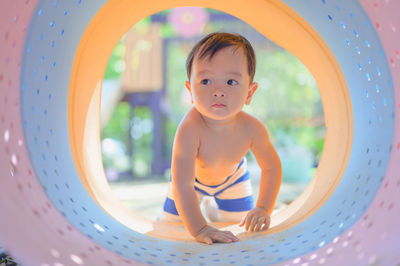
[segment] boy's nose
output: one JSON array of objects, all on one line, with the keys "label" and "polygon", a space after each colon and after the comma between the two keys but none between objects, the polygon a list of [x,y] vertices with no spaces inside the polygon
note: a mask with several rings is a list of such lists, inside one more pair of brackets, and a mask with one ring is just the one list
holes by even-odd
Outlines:
[{"label": "boy's nose", "polygon": [[214,97],[224,97],[225,95],[225,94],[221,89],[217,89],[213,94]]}]

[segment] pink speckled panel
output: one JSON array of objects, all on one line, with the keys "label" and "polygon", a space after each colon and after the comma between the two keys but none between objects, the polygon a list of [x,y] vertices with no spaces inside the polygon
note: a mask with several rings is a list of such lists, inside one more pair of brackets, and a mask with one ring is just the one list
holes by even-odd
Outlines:
[{"label": "pink speckled panel", "polygon": [[33,171],[28,153],[25,147],[19,108],[20,70],[25,36],[33,13],[37,4],[35,0],[2,0],[0,4],[0,190],[0,245],[24,265],[131,265],[136,264],[104,248],[97,245],[70,225],[68,221],[50,203]]}]

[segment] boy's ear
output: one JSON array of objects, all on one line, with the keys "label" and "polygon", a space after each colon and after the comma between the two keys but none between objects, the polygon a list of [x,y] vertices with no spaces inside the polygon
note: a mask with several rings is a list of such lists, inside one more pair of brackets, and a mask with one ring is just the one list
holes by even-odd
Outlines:
[{"label": "boy's ear", "polygon": [[248,93],[245,104],[248,105],[250,104],[252,97],[257,89],[258,87],[258,83],[256,82],[254,82],[249,85]]},{"label": "boy's ear", "polygon": [[192,94],[190,81],[185,81],[185,86],[189,92],[191,96],[191,101],[193,104],[193,98]]}]

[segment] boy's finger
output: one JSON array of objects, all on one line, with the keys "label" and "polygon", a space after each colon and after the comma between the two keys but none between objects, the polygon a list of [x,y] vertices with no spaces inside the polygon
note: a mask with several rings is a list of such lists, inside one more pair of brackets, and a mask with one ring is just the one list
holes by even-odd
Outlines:
[{"label": "boy's finger", "polygon": [[239,225],[241,228],[245,223],[245,221],[246,217],[243,217]]},{"label": "boy's finger", "polygon": [[238,241],[240,239],[238,237],[231,232],[229,232],[232,238],[236,240],[234,241]]},{"label": "boy's finger", "polygon": [[264,217],[260,217],[259,226],[257,230],[258,231],[262,231],[265,226],[266,226],[268,222],[266,218]]},{"label": "boy's finger", "polygon": [[230,242],[235,242],[239,241],[239,237],[238,239],[231,231],[222,231],[225,237],[229,239],[230,240],[232,241]]},{"label": "boy's finger", "polygon": [[259,222],[255,224],[254,231],[257,232],[260,230],[263,224],[259,219]]},{"label": "boy's finger", "polygon": [[212,238],[218,242],[226,243],[230,243],[233,241],[227,237],[223,234],[218,234],[216,235]]},{"label": "boy's finger", "polygon": [[233,241],[235,241],[233,242],[239,241],[239,237],[238,239],[232,232],[228,231],[222,231],[224,232],[226,237],[227,237]]},{"label": "boy's finger", "polygon": [[204,243],[210,245],[214,244],[213,243],[212,239],[210,237],[206,237],[201,241]]},{"label": "boy's finger", "polygon": [[265,229],[266,230],[270,227],[271,221],[269,218],[265,223],[265,227],[264,225]]},{"label": "boy's finger", "polygon": [[260,230],[265,221],[265,218],[261,216],[262,217],[258,217],[256,220],[255,227],[254,226],[254,231],[256,231],[256,232]]},{"label": "boy's finger", "polygon": [[250,231],[253,232],[254,232],[254,230],[258,220],[258,217],[253,217],[251,221],[250,227]]},{"label": "boy's finger", "polygon": [[247,216],[243,219],[242,224],[244,225],[241,225],[246,227],[243,229],[248,230],[246,229],[247,219],[248,219]]},{"label": "boy's finger", "polygon": [[250,216],[251,217],[246,217],[245,226],[246,231],[248,231],[251,223],[252,217]]},{"label": "boy's finger", "polygon": [[260,230],[261,231],[265,231],[270,227],[266,224],[263,224]]}]

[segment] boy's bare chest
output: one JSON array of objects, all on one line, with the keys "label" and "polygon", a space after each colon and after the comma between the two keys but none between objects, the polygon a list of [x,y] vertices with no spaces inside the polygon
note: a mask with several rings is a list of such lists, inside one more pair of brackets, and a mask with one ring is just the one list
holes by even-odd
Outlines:
[{"label": "boy's bare chest", "polygon": [[200,138],[200,145],[196,162],[196,169],[202,176],[204,173],[211,174],[215,177],[218,176],[222,177],[231,175],[234,169],[236,169],[237,165],[249,150],[250,146],[250,138],[243,133],[237,132],[235,135],[232,131],[227,134],[203,134]]}]

